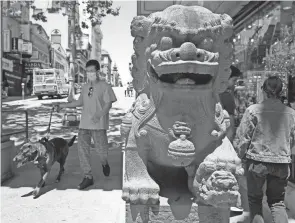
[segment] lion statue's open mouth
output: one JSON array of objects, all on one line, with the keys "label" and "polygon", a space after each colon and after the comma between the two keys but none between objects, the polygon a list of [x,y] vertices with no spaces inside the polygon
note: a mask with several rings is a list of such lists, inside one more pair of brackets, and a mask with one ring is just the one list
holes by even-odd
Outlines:
[{"label": "lion statue's open mouth", "polygon": [[[199,44],[190,42],[183,42],[180,47],[176,48],[171,48],[166,45],[163,51],[163,47],[152,52],[151,53],[150,58],[148,62],[148,72],[151,77],[159,80],[162,82],[179,85],[206,85],[211,88],[214,78],[218,71],[218,65],[219,53],[215,53],[195,46]],[[172,42],[172,38],[168,37],[162,37],[161,44],[163,45],[167,42]],[[205,38],[201,43],[205,42],[204,41],[212,44],[213,40],[210,38]]]},{"label": "lion statue's open mouth", "polygon": [[177,73],[163,74],[159,77],[157,74],[157,73],[153,67],[151,65],[149,68],[150,75],[151,74],[156,78],[162,82],[173,84],[182,85],[207,85],[212,84],[213,76],[210,74],[189,73]]}]

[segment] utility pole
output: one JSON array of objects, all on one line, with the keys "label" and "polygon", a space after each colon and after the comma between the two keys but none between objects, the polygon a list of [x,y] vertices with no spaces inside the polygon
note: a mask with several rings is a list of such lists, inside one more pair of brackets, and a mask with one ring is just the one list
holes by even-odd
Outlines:
[{"label": "utility pole", "polygon": [[[0,36],[0,52],[1,50],[0,55],[0,72],[1,76],[0,74],[1,90],[1,100],[2,98],[2,92],[3,86],[2,81],[3,83],[2,76],[3,75],[2,72],[3,72],[2,67],[2,59],[3,49],[2,36],[3,32],[2,25],[2,1],[0,1],[0,33],[1,31]],[[1,101],[1,106],[2,104],[2,99]]]},{"label": "utility pole", "polygon": [[76,10],[76,4],[77,4],[76,0],[69,2],[70,12],[70,35],[71,54],[70,57],[70,72],[71,78],[69,78],[70,84],[70,89],[68,98],[68,102],[70,102],[74,100],[75,91],[74,89],[75,75],[75,71],[76,53],[76,39],[75,32],[76,24],[75,26]]}]

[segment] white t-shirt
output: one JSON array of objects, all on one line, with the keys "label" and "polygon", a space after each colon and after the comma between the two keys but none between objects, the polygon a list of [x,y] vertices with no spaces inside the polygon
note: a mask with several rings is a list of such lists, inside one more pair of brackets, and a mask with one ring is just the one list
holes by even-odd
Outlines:
[{"label": "white t-shirt", "polygon": [[96,113],[101,111],[106,103],[118,101],[111,86],[107,83],[103,81],[100,81],[93,85],[92,86],[92,95],[89,94],[91,86],[90,83],[83,85],[82,90],[80,96],[83,102],[83,108],[80,123],[79,128],[84,129],[97,130],[102,129],[109,130],[109,113],[108,113],[101,117],[99,121],[96,123],[93,122],[92,119]]}]

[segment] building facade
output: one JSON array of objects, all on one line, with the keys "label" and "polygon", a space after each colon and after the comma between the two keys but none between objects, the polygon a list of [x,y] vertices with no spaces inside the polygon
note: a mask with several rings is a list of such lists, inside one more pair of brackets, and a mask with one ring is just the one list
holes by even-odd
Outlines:
[{"label": "building facade", "polygon": [[101,46],[103,37],[102,32],[100,28],[100,25],[95,25],[97,26],[91,27],[91,44],[92,46],[90,58],[93,59],[100,61],[101,61]]},{"label": "building facade", "polygon": [[[70,45],[71,41],[70,32],[70,15],[69,17],[70,12],[65,8],[61,8],[60,12],[53,13],[49,13],[46,9],[52,7],[56,8],[60,8],[62,5],[59,3],[62,1],[35,1],[34,4],[37,8],[35,10],[31,9],[30,12],[32,14],[37,13],[42,11],[47,18],[47,22],[37,21],[36,21],[32,18],[30,19],[36,23],[42,25],[45,30],[49,35],[54,29],[60,30],[63,38],[61,40],[61,45],[63,49],[67,49],[71,47]],[[80,18],[79,5],[76,5],[75,23],[79,25]],[[49,5],[53,3],[55,4],[53,5]]]},{"label": "building facade", "polygon": [[103,48],[101,56],[101,78],[103,79],[110,84],[112,84],[112,60],[109,53],[105,50]]},{"label": "building facade", "polygon": [[54,68],[62,70],[64,73],[68,73],[68,62],[67,55],[65,49],[62,47],[61,42],[62,36],[60,31],[56,29],[51,32],[51,44],[52,42],[51,49],[51,66]]},{"label": "building facade", "polygon": [[[2,81],[4,85],[8,84],[8,96],[20,96],[22,93],[22,83],[26,83],[25,65],[29,60],[32,55],[32,43],[30,37],[29,10],[25,7],[19,2],[11,3],[7,1],[3,1],[1,4],[3,12],[2,17],[2,29],[3,35],[2,44],[3,48],[2,53],[3,53],[2,64],[3,62],[2,71]],[[6,9],[12,9],[9,11]]]},{"label": "building facade", "polygon": [[76,82],[79,86],[80,85],[83,83],[87,82],[86,69],[86,64],[90,57],[92,47],[89,41],[89,36],[90,35],[81,33],[80,36],[77,36],[76,43],[76,58],[75,73],[76,71],[75,78],[75,84]]},{"label": "building facade", "polygon": [[[38,63],[40,64],[40,68],[50,68],[51,66],[51,60],[50,56],[51,48],[51,43],[50,39],[45,30],[41,25],[37,24],[32,24],[31,22],[31,27],[30,31],[31,39],[33,46],[33,54],[29,61],[32,63]],[[29,68],[31,67],[30,65]]]},{"label": "building facade", "polygon": [[31,25],[30,30],[31,40],[33,45],[32,56],[29,61],[25,63],[25,73],[27,78],[26,80],[27,92],[30,93],[32,92],[33,84],[33,69],[36,68],[48,68],[52,67],[51,60],[51,44],[50,39],[45,30],[41,25],[37,24],[30,23]]},{"label": "building facade", "polygon": [[202,6],[212,11],[213,12],[218,13],[220,14],[225,13],[233,17],[234,16],[238,13],[245,3],[250,2],[248,1],[195,1],[184,1],[180,0],[164,1],[150,1],[138,0],[137,3],[137,15],[142,15],[147,16],[152,13],[154,12],[163,10],[169,6],[178,4],[179,5],[185,5],[189,6],[198,5]]},{"label": "building facade", "polygon": [[68,63],[66,51],[62,48],[61,44],[56,42],[52,42],[51,49],[51,66],[54,68],[62,70],[64,73],[68,73]]},{"label": "building facade", "polygon": [[[284,95],[287,95],[288,76],[290,73],[284,64],[291,62],[293,57],[293,65],[295,62],[295,5],[294,1],[287,2],[269,1],[266,2],[249,2],[234,18],[234,26],[235,28],[232,40],[234,47],[234,57],[233,64],[243,72],[245,77],[245,84],[249,92],[250,93],[258,96],[258,101],[261,101],[261,86],[265,78],[271,74],[276,74],[284,81]],[[286,33],[289,33],[290,45],[287,47],[280,46],[286,37]],[[269,61],[275,58],[281,61],[282,64],[276,64],[280,61]],[[270,66],[269,62],[273,63]]]}]

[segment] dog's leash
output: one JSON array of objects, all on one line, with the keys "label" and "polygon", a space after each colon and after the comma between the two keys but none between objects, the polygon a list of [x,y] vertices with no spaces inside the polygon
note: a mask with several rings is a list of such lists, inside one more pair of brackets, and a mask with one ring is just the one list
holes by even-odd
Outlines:
[{"label": "dog's leash", "polygon": [[53,111],[54,111],[54,107],[51,108],[50,117],[49,124],[47,130],[47,134],[51,133],[50,132],[51,123]]}]

